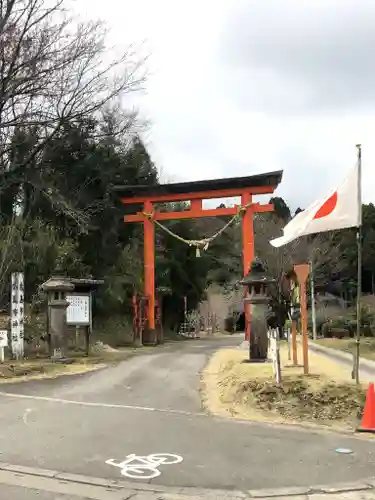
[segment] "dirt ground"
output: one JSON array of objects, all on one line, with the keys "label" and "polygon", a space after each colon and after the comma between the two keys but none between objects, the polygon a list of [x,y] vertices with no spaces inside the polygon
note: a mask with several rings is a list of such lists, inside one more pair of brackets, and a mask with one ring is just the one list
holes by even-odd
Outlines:
[{"label": "dirt ground", "polygon": [[4,363],[0,364],[0,384],[26,381],[38,379],[53,378],[66,375],[80,374],[100,369],[105,367],[109,364],[124,360],[128,358],[134,354],[134,350],[130,349],[115,350],[115,349],[102,349],[94,352],[88,356],[74,356],[71,363],[66,364],[53,362],[48,358],[41,358],[21,361],[9,360]]},{"label": "dirt ground", "polygon": [[[209,362],[202,374],[202,396],[206,407],[211,413],[245,420],[314,425],[338,429],[356,429],[362,414],[367,386],[357,387],[351,378],[351,371],[345,369],[320,354],[309,352],[309,375],[304,377],[302,366],[294,367],[288,359],[288,350],[286,344],[282,342],[281,347],[282,382],[279,388],[276,385],[271,362],[263,363],[242,363],[248,356],[247,350],[237,349],[223,349],[216,352]],[[302,353],[299,345],[298,362],[302,362]]]}]

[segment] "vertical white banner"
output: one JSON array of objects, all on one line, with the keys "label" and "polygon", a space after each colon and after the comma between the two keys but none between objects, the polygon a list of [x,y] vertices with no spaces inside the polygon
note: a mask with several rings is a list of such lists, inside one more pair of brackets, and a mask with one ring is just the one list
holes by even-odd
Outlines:
[{"label": "vertical white banner", "polygon": [[18,290],[19,288],[19,349],[20,357],[24,358],[24,273],[19,273],[18,281],[19,285]]},{"label": "vertical white banner", "polygon": [[270,352],[273,365],[273,369],[277,385],[281,384],[281,366],[280,355],[279,338],[278,329],[270,329],[268,333],[269,337],[270,347]]},{"label": "vertical white banner", "polygon": [[24,277],[23,273],[12,273],[11,280],[11,341],[12,353],[15,358],[18,359],[22,358],[24,354]]}]

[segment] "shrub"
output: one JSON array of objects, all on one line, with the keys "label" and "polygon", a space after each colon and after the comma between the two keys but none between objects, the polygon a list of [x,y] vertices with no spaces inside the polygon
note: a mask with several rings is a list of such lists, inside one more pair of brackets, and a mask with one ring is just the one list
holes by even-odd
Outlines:
[{"label": "shrub", "polygon": [[330,330],[330,335],[332,338],[336,338],[341,339],[347,337],[348,333],[348,330],[344,328],[336,327],[331,327]]},{"label": "shrub", "polygon": [[324,322],[321,328],[321,333],[324,338],[329,338],[330,336],[330,326],[329,322]]},{"label": "shrub", "polygon": [[132,321],[128,316],[114,315],[107,319],[101,318],[94,318],[92,342],[99,340],[113,347],[121,347],[130,345],[133,341]]},{"label": "shrub", "polygon": [[[361,310],[361,335],[368,337],[375,336],[375,314],[372,308],[366,305],[362,305]],[[355,336],[357,327],[356,312],[355,308],[351,312],[351,319],[349,319],[348,323],[350,331],[350,336]]]},{"label": "shrub", "polygon": [[333,337],[338,338],[342,338],[350,336],[350,332],[349,321],[341,316],[337,318],[331,319],[322,325],[322,335],[327,338],[331,338]]},{"label": "shrub", "polygon": [[[316,322],[317,332],[323,334],[322,329],[323,325],[331,318],[339,316],[343,312],[342,308],[335,306],[319,306],[319,304],[316,308]],[[309,311],[308,320],[308,330],[312,332],[312,322],[311,311]]]}]

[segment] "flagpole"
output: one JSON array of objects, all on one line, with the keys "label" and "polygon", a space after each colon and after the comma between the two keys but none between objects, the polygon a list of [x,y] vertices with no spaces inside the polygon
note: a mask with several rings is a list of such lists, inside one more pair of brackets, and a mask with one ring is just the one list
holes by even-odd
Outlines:
[{"label": "flagpole", "polygon": [[356,145],[358,157],[358,187],[357,191],[358,195],[359,219],[359,223],[357,229],[357,295],[357,316],[356,341],[355,372],[355,379],[357,384],[359,384],[359,373],[360,351],[361,316],[361,304],[362,282],[362,192],[361,194],[362,186],[361,180],[362,174],[362,156],[361,143]]}]

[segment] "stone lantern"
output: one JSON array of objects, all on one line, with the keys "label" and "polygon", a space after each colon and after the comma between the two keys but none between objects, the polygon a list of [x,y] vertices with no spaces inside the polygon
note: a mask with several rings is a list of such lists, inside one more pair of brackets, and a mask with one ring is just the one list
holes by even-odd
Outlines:
[{"label": "stone lantern", "polygon": [[49,280],[42,284],[41,289],[47,293],[48,301],[48,311],[47,315],[48,321],[48,331],[50,342],[50,350],[53,358],[57,360],[61,360],[65,358],[67,350],[67,332],[66,313],[69,303],[66,298],[67,294],[73,290],[74,286],[70,281],[63,277],[51,277]]},{"label": "stone lantern", "polygon": [[245,311],[246,309],[246,303],[251,304],[251,323],[249,349],[249,361],[258,362],[266,361],[268,352],[267,321],[267,315],[271,298],[269,294],[269,286],[277,282],[276,280],[268,275],[263,264],[260,259],[256,258],[252,263],[250,270],[240,283],[248,288],[248,293],[245,298]]}]

